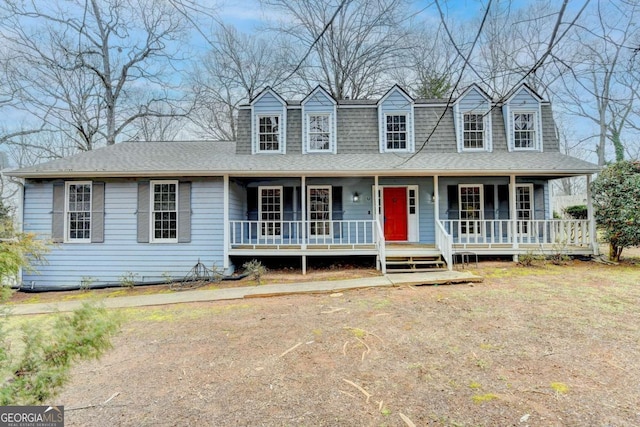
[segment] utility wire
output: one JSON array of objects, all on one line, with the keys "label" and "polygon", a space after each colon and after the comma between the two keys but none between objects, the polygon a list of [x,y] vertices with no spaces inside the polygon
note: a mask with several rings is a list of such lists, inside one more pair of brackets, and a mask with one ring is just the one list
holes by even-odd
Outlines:
[{"label": "utility wire", "polygon": [[[462,80],[465,68],[470,64],[470,58],[482,32],[484,26],[486,22],[492,2],[492,0],[489,0],[479,28],[469,51],[466,57],[463,56],[461,52],[457,50],[464,60],[464,64],[452,89],[446,104],[435,125],[419,149],[408,158],[397,166],[402,166],[411,160],[423,150],[433,135],[446,114],[448,109],[452,102],[453,96],[459,85]],[[438,0],[435,1],[435,2],[446,30],[448,34],[450,34],[445,22],[443,13]],[[454,46],[458,47],[454,42]]]},{"label": "utility wire", "polygon": [[283,83],[293,76],[302,66],[306,60],[312,52],[315,46],[322,38],[326,32],[332,25],[337,16],[349,0],[342,0],[341,2],[330,19],[325,25],[323,29],[320,33],[315,39],[309,47],[306,53],[298,63],[296,67],[285,77],[279,82],[273,85],[277,86]]}]

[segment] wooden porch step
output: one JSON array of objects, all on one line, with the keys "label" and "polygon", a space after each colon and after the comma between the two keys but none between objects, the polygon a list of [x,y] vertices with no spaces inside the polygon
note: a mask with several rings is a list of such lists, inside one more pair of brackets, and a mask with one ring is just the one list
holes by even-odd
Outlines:
[{"label": "wooden porch step", "polygon": [[437,256],[391,256],[386,258],[385,261],[388,273],[412,272],[427,271],[431,271],[444,269],[445,264],[439,255]]}]

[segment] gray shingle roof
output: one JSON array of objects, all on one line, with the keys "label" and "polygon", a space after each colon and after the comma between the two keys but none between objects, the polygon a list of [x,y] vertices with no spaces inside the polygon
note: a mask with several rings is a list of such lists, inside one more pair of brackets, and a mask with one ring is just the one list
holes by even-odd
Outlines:
[{"label": "gray shingle roof", "polygon": [[235,142],[128,142],[4,173],[11,176],[31,178],[122,177],[186,176],[213,176],[226,174],[240,176],[314,176],[393,175],[397,176],[426,175],[507,175],[569,176],[595,173],[600,169],[594,164],[554,152],[433,153],[403,154],[329,154],[241,155],[235,154]]}]

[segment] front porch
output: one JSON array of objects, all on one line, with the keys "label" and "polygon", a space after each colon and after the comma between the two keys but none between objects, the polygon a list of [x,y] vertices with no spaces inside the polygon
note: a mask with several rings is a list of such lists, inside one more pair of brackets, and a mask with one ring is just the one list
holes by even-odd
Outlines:
[{"label": "front porch", "polygon": [[469,252],[479,255],[518,255],[534,252],[545,254],[587,255],[595,253],[590,220],[441,220],[436,222],[436,244],[428,244],[416,242],[386,242],[381,224],[375,220],[295,221],[258,221],[238,220],[230,221],[228,255],[233,256],[301,256],[303,273],[306,272],[306,257],[311,256],[351,256],[360,255],[376,257],[376,267],[385,274],[392,271],[411,271],[434,267],[446,267],[451,271],[456,253]]}]

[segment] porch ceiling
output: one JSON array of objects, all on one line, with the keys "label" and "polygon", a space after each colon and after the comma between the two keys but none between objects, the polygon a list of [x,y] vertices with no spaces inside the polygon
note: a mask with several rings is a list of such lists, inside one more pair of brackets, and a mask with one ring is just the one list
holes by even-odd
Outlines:
[{"label": "porch ceiling", "polygon": [[127,142],[30,167],[4,172],[6,175],[29,178],[127,177],[200,176],[314,176],[477,176],[516,175],[559,177],[594,174],[600,170],[597,165],[555,152],[431,153],[401,154],[382,154],[376,153],[354,154],[329,154],[241,155],[235,154],[235,142],[198,142]]}]

